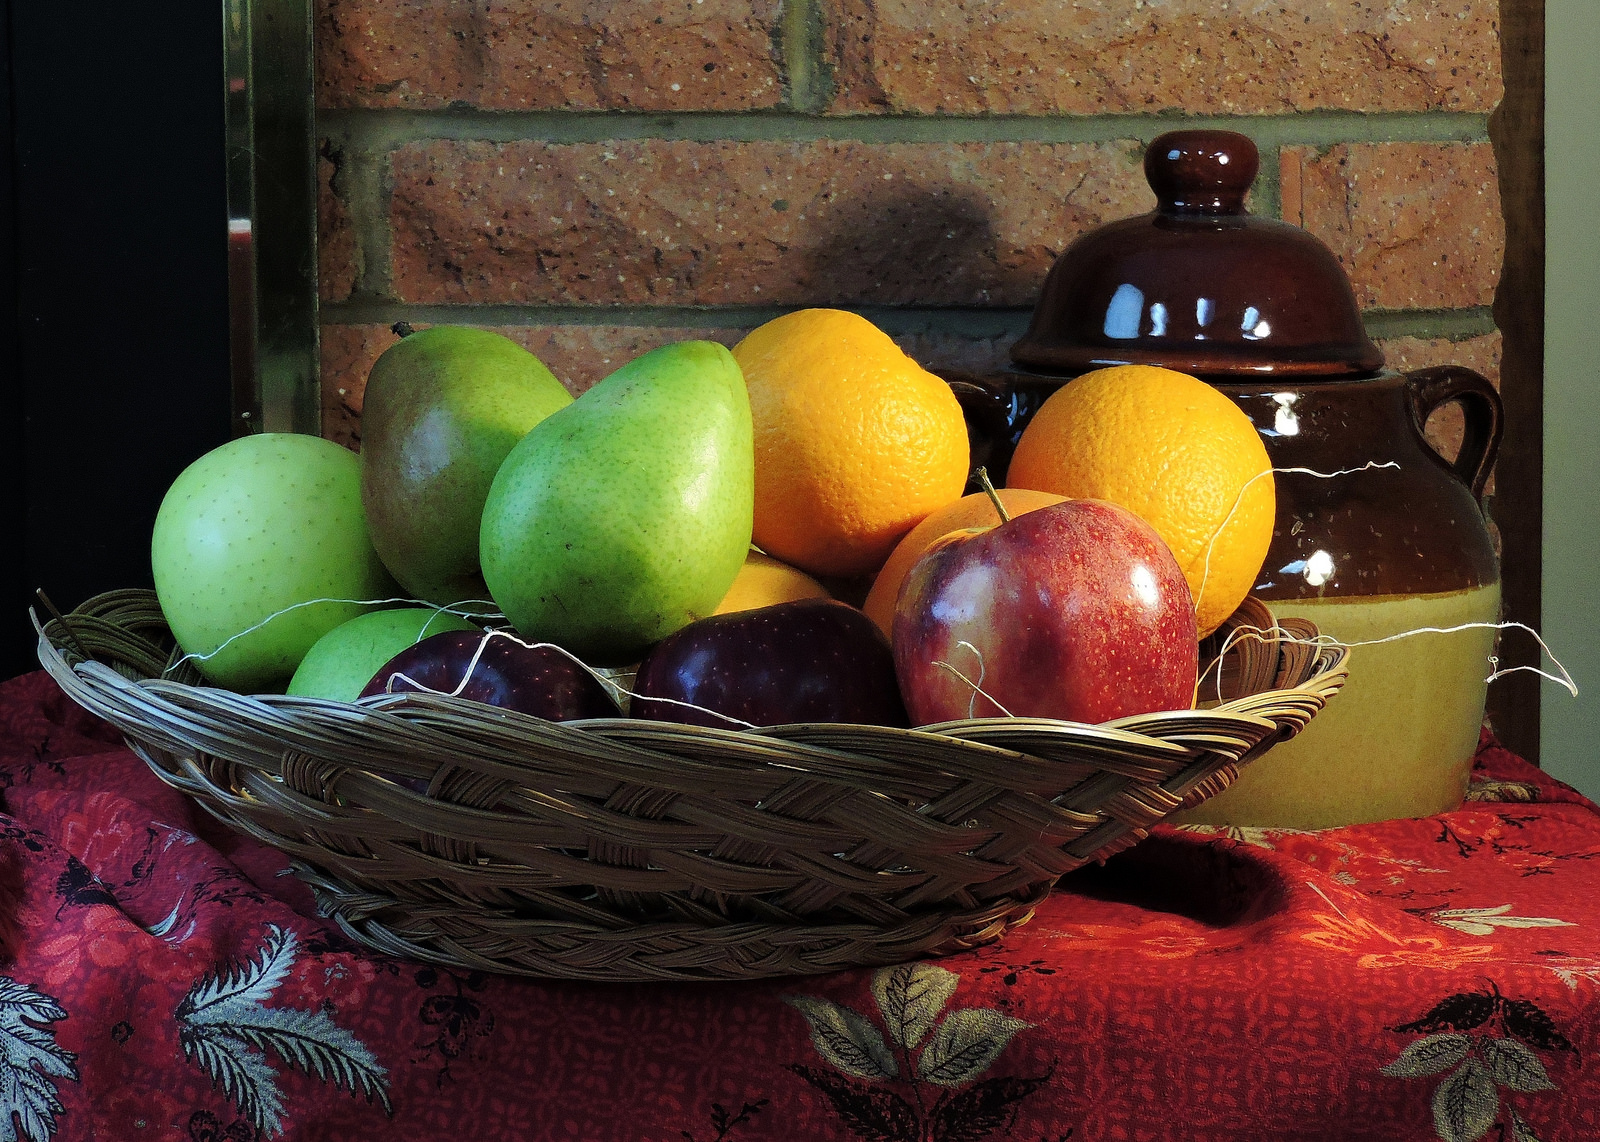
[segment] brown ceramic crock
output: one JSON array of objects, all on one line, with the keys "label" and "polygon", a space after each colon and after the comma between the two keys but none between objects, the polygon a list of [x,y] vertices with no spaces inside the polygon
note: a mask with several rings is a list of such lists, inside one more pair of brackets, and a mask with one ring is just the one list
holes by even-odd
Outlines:
[{"label": "brown ceramic crock", "polygon": [[[1190,822],[1310,828],[1438,812],[1460,804],[1477,740],[1499,609],[1499,567],[1480,503],[1500,440],[1503,411],[1493,385],[1469,369],[1451,366],[1402,374],[1382,371],[1383,356],[1365,333],[1349,281],[1330,250],[1306,231],[1244,210],[1259,161],[1252,141],[1229,131],[1178,131],[1156,139],[1145,152],[1145,172],[1160,204],[1153,213],[1108,224],[1080,238],[1059,257],[1047,279],[1027,333],[1011,350],[1015,368],[1000,376],[953,378],[974,427],[975,453],[1000,470],[1032,414],[1055,389],[1083,371],[1119,364],[1156,364],[1200,376],[1231,397],[1257,426],[1276,469],[1276,483],[1278,511],[1273,542],[1254,591],[1280,614],[1313,617],[1325,633],[1354,645],[1349,685],[1304,734],[1251,764],[1233,788],[1187,815]],[[1464,444],[1452,462],[1428,445],[1422,427],[1435,408],[1459,403],[1465,419]],[[1448,634],[1407,632],[1465,626]]]}]

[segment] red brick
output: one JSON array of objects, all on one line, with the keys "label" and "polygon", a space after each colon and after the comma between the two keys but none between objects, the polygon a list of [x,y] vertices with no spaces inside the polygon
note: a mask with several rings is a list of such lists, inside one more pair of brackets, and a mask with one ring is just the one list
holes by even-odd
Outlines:
[{"label": "red brick", "polygon": [[1215,0],[1087,4],[1048,0],[960,0],[932,5],[917,0],[825,0],[838,94],[832,109],[847,112],[1088,114],[1114,112],[1269,113],[1330,109],[1373,111],[1489,111],[1503,96],[1496,0],[1294,0],[1288,3],[1246,2],[1219,6]]},{"label": "red brick", "polygon": [[558,109],[671,111],[760,109],[779,105],[784,95],[775,46],[781,0],[674,0],[670,3],[641,3],[636,0],[502,0],[468,3],[457,0],[318,0],[317,30],[319,104],[325,107],[439,108],[457,104],[493,110]]},{"label": "red brick", "polygon": [[350,297],[361,271],[360,257],[354,238],[348,207],[337,187],[338,165],[334,160],[338,155],[325,143],[319,156],[318,169],[318,285],[320,298],[324,301],[341,301]]},{"label": "red brick", "polygon": [[[733,345],[743,332],[734,328],[708,329],[669,327],[564,325],[533,327],[492,327],[532,351],[576,396],[631,359],[657,346],[685,339],[710,339]],[[373,362],[397,338],[388,326],[376,325],[323,325],[321,330],[322,352],[323,435],[351,447],[359,440],[359,422],[365,383]]]},{"label": "red brick", "polygon": [[1280,159],[1283,216],[1326,241],[1349,273],[1361,306],[1394,309],[1486,306],[1492,304],[1504,253],[1505,237],[1493,151],[1489,143],[1343,144],[1322,150],[1303,146],[1283,148]]},{"label": "red brick", "polygon": [[[1387,368],[1402,372],[1433,366],[1450,364],[1461,365],[1480,373],[1498,389],[1502,339],[1499,331],[1462,341],[1406,337],[1383,340],[1378,342],[1385,355]],[[1426,426],[1426,438],[1443,455],[1453,459],[1459,451],[1463,437],[1464,423],[1460,406],[1452,404],[1441,407],[1429,419]]]},{"label": "red brick", "polygon": [[359,449],[361,398],[372,363],[393,336],[381,325],[361,326],[323,325],[320,329],[320,377],[322,400],[321,435],[353,449]]},{"label": "red brick", "polygon": [[1152,208],[1135,144],[1059,145],[1009,143],[699,142],[646,140],[582,145],[432,141],[403,147],[393,160],[393,276],[395,296],[411,302],[607,304],[909,304],[1030,306],[1053,259],[1073,238],[1094,225]]},{"label": "red brick", "polygon": [[[493,327],[535,353],[574,394],[578,394],[641,353],[670,342],[687,339],[710,339],[734,346],[747,330],[731,326],[712,328],[581,325],[529,327]],[[349,447],[358,446],[362,395],[372,363],[396,338],[384,324],[326,325],[321,327],[323,412],[322,434]],[[1005,364],[1008,339],[971,339],[935,333],[918,333],[895,338],[903,349],[926,367],[985,372]]]}]

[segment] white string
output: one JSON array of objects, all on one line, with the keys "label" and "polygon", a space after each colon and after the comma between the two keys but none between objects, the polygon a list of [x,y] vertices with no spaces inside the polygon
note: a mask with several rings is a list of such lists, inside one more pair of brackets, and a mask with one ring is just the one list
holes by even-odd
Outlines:
[{"label": "white string", "polygon": [[1310,880],[1304,882],[1311,888],[1329,904],[1340,917],[1348,921],[1348,918],[1339,907],[1317,884]]},{"label": "white string", "polygon": [[1486,684],[1516,671],[1530,671],[1565,687],[1573,697],[1578,697],[1579,689],[1568,671],[1551,650],[1538,631],[1520,621],[1494,622],[1469,622],[1446,628],[1432,627],[1415,628],[1378,639],[1344,642],[1330,635],[1320,634],[1311,639],[1297,638],[1278,624],[1268,628],[1241,626],[1233,629],[1224,641],[1216,660],[1218,699],[1222,700],[1221,685],[1221,671],[1224,658],[1236,639],[1251,638],[1264,642],[1269,635],[1277,636],[1280,642],[1317,648],[1340,647],[1347,649],[1385,644],[1423,634],[1451,634],[1472,629],[1490,629],[1498,631],[1520,629],[1530,634],[1560,672],[1559,677],[1532,666],[1518,666],[1500,670],[1498,656],[1490,655],[1487,659],[1491,672],[1486,679]]},{"label": "white string", "polygon": [[1199,609],[1209,577],[1212,553],[1216,543],[1240,508],[1246,492],[1257,481],[1275,474],[1303,474],[1322,479],[1330,479],[1377,469],[1400,469],[1400,465],[1393,460],[1385,462],[1369,461],[1362,466],[1326,473],[1303,467],[1270,468],[1256,474],[1242,485],[1231,508],[1221,523],[1212,534],[1205,550],[1202,579],[1194,600],[1195,609]]},{"label": "white string", "polygon": [[[205,662],[220,653],[234,642],[260,630],[278,618],[300,608],[324,604],[346,604],[364,606],[382,606],[392,604],[407,604],[419,608],[430,608],[439,613],[450,613],[462,618],[505,619],[503,613],[497,610],[483,611],[465,609],[467,604],[487,603],[494,605],[492,600],[469,599],[445,606],[441,606],[406,597],[394,597],[381,599],[317,598],[297,603],[273,613],[252,626],[229,637],[209,652],[187,653],[170,667],[169,671],[191,660]],[[435,615],[424,625],[424,629],[433,622]]]},{"label": "white string", "polygon": [[385,682],[385,693],[395,693],[394,682],[398,678],[419,691],[442,696],[460,697],[470,681],[490,640],[494,638],[504,638],[530,650],[549,649],[561,654],[605,686],[632,699],[657,702],[698,711],[726,721],[740,728],[753,729],[760,728],[755,724],[696,704],[670,698],[642,694],[622,686],[611,678],[559,645],[548,642],[528,642],[505,630],[492,630],[484,632],[460,680],[452,690],[446,691],[434,689],[399,671],[392,673]]},{"label": "white string", "polygon": [[981,695],[998,708],[1007,718],[1015,716],[995,698],[981,688],[986,669],[982,654],[974,645],[962,639],[956,645],[970,650],[978,660],[979,670],[979,679],[975,682],[951,664],[942,660],[935,660],[932,665],[947,670],[973,689],[973,693],[969,701],[968,718],[975,718],[975,705],[977,697]]}]

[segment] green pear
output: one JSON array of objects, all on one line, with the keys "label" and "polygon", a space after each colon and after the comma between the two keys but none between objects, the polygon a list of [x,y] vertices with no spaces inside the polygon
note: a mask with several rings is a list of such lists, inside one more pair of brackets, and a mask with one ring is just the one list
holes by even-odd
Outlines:
[{"label": "green pear", "polygon": [[751,533],[754,488],[751,410],[742,374],[730,351],[714,342],[688,341],[653,350],[634,360],[534,428],[511,452],[495,478],[483,511],[480,556],[489,593],[523,636],[550,641],[599,666],[634,662],[653,643],[697,618],[713,614],[745,560]]},{"label": "green pear", "polygon": [[514,445],[547,415],[571,403],[571,396],[538,358],[504,336],[483,329],[439,325],[408,334],[381,355],[372,368],[364,395],[361,492],[373,545],[396,580],[414,596],[443,606],[488,597],[477,562],[480,515],[494,475]]}]

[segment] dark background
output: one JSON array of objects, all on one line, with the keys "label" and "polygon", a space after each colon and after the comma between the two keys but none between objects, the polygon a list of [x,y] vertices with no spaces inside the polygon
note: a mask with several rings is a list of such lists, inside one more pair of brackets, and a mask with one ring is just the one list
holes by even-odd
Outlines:
[{"label": "dark background", "polygon": [[26,613],[34,587],[43,588],[62,610],[112,587],[150,585],[148,536],[161,495],[185,464],[228,437],[229,417],[223,110],[222,11],[218,0],[177,0],[154,18],[146,6],[0,0],[0,129],[6,141],[0,159],[0,679],[37,667],[33,633]]}]

